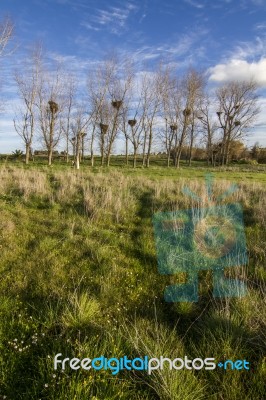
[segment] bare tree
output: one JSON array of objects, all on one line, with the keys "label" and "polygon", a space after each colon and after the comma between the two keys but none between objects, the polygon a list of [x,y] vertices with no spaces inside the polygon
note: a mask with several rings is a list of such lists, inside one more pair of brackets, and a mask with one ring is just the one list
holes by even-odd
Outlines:
[{"label": "bare tree", "polygon": [[222,131],[222,136],[220,156],[220,162],[223,166],[229,162],[230,145],[233,140],[238,140],[244,137],[246,133],[251,126],[259,112],[260,111],[257,103],[258,99],[257,91],[258,85],[252,80],[249,81],[229,82],[218,88],[216,93],[218,104],[218,109],[217,114],[221,131]]},{"label": "bare tree", "polygon": [[217,124],[214,120],[212,114],[210,110],[211,100],[206,96],[205,96],[200,106],[199,112],[197,116],[202,125],[203,129],[202,133],[203,139],[206,144],[207,164],[215,165],[215,159],[217,144],[215,138],[215,134],[218,128]]},{"label": "bare tree", "polygon": [[36,118],[36,103],[40,80],[40,75],[42,71],[42,49],[40,45],[37,45],[34,49],[26,63],[20,70],[15,72],[15,77],[14,77],[20,97],[23,105],[20,108],[13,121],[15,129],[25,144],[25,163],[28,164],[34,135]]},{"label": "bare tree", "polygon": [[177,79],[172,77],[170,71],[166,70],[162,81],[160,94],[162,101],[162,109],[163,115],[165,122],[165,129],[162,129],[161,138],[165,148],[167,155],[167,165],[169,168],[170,164],[171,154],[174,147],[176,148],[178,131],[180,110],[181,104],[181,100],[179,86]]},{"label": "bare tree", "polygon": [[153,142],[154,134],[154,129],[156,122],[156,117],[161,103],[160,92],[160,77],[161,79],[160,70],[155,73],[145,73],[142,78],[141,85],[142,112],[142,128],[144,133],[143,146],[143,166],[149,167],[150,161],[151,151]]},{"label": "bare tree", "polygon": [[101,155],[101,162],[103,166],[106,150],[106,136],[107,130],[106,126],[109,126],[111,109],[109,104],[108,106],[108,100],[110,103],[110,98],[109,91],[111,83],[114,78],[115,64],[113,60],[108,59],[99,65],[96,71],[91,71],[88,77],[88,90],[90,110],[90,129],[91,127],[90,139],[91,166],[94,166],[94,142],[96,135],[98,138]]},{"label": "bare tree", "polygon": [[3,55],[7,45],[11,38],[14,30],[14,26],[10,18],[8,17],[5,18],[5,19],[0,22],[0,56],[2,56]]},{"label": "bare tree", "polygon": [[185,76],[182,81],[181,85],[182,99],[184,109],[181,115],[180,121],[182,128],[178,142],[175,154],[175,167],[179,168],[180,159],[187,132],[189,125],[191,125],[193,116],[197,109],[199,103],[199,99],[203,96],[204,80],[202,74],[194,70],[190,70]]},{"label": "bare tree", "polygon": [[[137,164],[137,155],[139,148],[141,144],[142,132],[142,128],[143,124],[141,112],[141,99],[139,99],[133,110],[127,110],[127,111],[123,116],[123,123],[126,140],[130,141],[133,147],[133,167],[136,168]],[[134,113],[133,118],[132,115],[133,111]]]},{"label": "bare tree", "polygon": [[61,137],[63,129],[62,113],[64,108],[64,92],[65,86],[63,78],[64,76],[61,67],[58,65],[55,71],[47,72],[47,71],[42,74],[38,92],[38,109],[39,125],[42,138],[48,153],[48,165],[50,166],[52,163],[53,152]]},{"label": "bare tree", "polygon": [[65,91],[65,99],[64,103],[65,105],[64,122],[62,126],[62,128],[66,141],[66,161],[68,164],[69,160],[69,147],[70,143],[71,123],[72,115],[74,110],[75,104],[75,100],[77,89],[77,85],[75,77],[73,74],[67,74],[65,78],[65,84],[66,82]]},{"label": "bare tree", "polygon": [[71,124],[71,129],[73,133],[74,136],[73,136],[72,140],[74,144],[73,154],[74,158],[74,163],[76,167],[76,169],[80,169],[80,162],[84,157],[84,139],[86,135],[86,131],[85,131],[90,121],[90,119],[86,114],[84,110],[84,106],[80,105],[79,107],[78,105],[75,115]]},{"label": "bare tree", "polygon": [[110,159],[116,137],[117,137],[119,128],[123,127],[123,113],[122,111],[124,106],[128,101],[127,97],[130,92],[133,80],[133,74],[132,67],[131,63],[126,59],[123,63],[118,60],[113,59],[113,66],[114,77],[110,81],[109,93],[111,97],[111,103],[113,110],[111,118],[111,129],[108,130],[107,135],[107,144],[108,142],[107,151],[107,166],[111,165],[110,164]]}]

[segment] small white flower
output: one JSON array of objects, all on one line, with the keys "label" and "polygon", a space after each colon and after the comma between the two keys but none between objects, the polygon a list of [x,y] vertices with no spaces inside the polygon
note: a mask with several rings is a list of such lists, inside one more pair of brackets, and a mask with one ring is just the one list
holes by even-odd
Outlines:
[{"label": "small white flower", "polygon": [[46,383],[44,386],[47,388],[49,385]]}]

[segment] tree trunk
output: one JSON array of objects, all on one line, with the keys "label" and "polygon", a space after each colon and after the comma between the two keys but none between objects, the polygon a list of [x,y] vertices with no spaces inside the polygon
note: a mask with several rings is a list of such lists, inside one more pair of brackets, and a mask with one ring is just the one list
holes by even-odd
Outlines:
[{"label": "tree trunk", "polygon": [[146,146],[147,134],[145,130],[144,135],[143,150],[142,165],[143,166],[145,166],[146,154]]},{"label": "tree trunk", "polygon": [[84,161],[85,151],[85,136],[82,136],[82,147],[81,160]]},{"label": "tree trunk", "polygon": [[137,162],[137,150],[138,149],[134,148],[133,163],[133,168],[136,168]]},{"label": "tree trunk", "polygon": [[179,168],[181,154],[181,152],[183,150],[179,149],[178,149],[176,157],[176,168]]},{"label": "tree trunk", "polygon": [[52,165],[52,161],[53,147],[50,147],[48,150],[48,165],[51,166]]},{"label": "tree trunk", "polygon": [[192,158],[192,153],[194,138],[194,129],[192,129],[191,136],[189,151],[189,161],[188,165],[191,166]]},{"label": "tree trunk", "polygon": [[76,169],[79,170],[80,168],[80,155],[78,154],[76,158]]},{"label": "tree trunk", "polygon": [[107,167],[111,166],[110,165],[110,161],[111,155],[112,154],[108,153],[107,158]]},{"label": "tree trunk", "polygon": [[93,150],[94,138],[95,127],[94,125],[92,134],[91,139],[90,151],[91,157],[91,167],[94,167],[94,154]]},{"label": "tree trunk", "polygon": [[49,141],[48,158],[48,165],[50,166],[52,165],[52,161],[53,145],[53,141],[54,127],[55,117],[54,112],[52,112],[51,117],[50,130]]},{"label": "tree trunk", "polygon": [[30,143],[26,143],[26,148],[25,159],[25,163],[26,165],[29,164],[30,154]]},{"label": "tree trunk", "polygon": [[67,134],[66,143],[67,141],[66,146],[66,161],[68,164],[69,160],[69,138]]},{"label": "tree trunk", "polygon": [[81,155],[80,150],[81,138],[80,133],[77,134],[76,145],[76,150],[75,159],[76,169],[79,170],[80,168],[80,163]]},{"label": "tree trunk", "polygon": [[126,135],[126,155],[125,153],[126,159],[126,165],[128,165],[128,138]]},{"label": "tree trunk", "polygon": [[170,161],[171,153],[170,148],[167,154],[167,167],[170,167]]},{"label": "tree trunk", "polygon": [[148,148],[146,162],[146,167],[149,168],[150,162],[151,147],[152,143],[152,127],[150,127],[149,134]]}]

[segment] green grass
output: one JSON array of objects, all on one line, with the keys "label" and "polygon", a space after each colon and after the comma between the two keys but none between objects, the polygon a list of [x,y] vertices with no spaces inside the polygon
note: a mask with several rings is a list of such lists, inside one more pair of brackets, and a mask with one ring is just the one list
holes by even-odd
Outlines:
[{"label": "green grass", "polygon": [[[233,182],[239,182],[239,191],[227,200],[240,201],[243,206],[249,261],[248,267],[240,271],[249,286],[248,296],[238,299],[213,299],[212,294],[212,275],[210,271],[200,273],[200,299],[198,303],[166,303],[163,298],[164,287],[172,283],[182,281],[182,276],[163,276],[158,273],[151,216],[157,211],[169,211],[193,206],[193,201],[182,194],[182,186],[188,185],[203,198],[203,204],[208,204],[202,180],[208,168],[194,166],[178,170],[153,166],[149,169],[120,167],[105,168],[84,166],[78,172],[62,164],[55,164],[51,169],[43,164],[25,166],[21,163],[7,163],[0,168],[0,247],[1,251],[0,268],[0,397],[13,400],[52,399],[89,399],[204,400],[262,399],[264,395],[265,353],[265,269],[266,219],[265,172],[255,167],[247,171],[237,168],[230,170],[216,170],[215,194],[219,195]],[[67,357],[94,357],[102,355],[109,357],[165,356],[171,358],[187,356],[191,358],[203,357],[246,359],[251,363],[251,371],[167,371],[156,371],[150,377],[147,373],[124,371],[113,377],[110,371],[92,372],[67,370],[63,373],[53,370],[53,358],[58,352]]]}]

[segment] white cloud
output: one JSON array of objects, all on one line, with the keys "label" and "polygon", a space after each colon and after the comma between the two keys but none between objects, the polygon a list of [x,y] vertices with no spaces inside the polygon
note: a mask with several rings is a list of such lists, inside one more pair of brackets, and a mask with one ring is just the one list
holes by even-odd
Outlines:
[{"label": "white cloud", "polygon": [[266,23],[264,22],[259,22],[261,23],[257,23],[254,28],[256,28],[254,29],[258,31],[265,30],[266,30]]},{"label": "white cloud", "polygon": [[233,80],[243,80],[254,79],[260,85],[266,87],[266,57],[262,57],[259,61],[255,62],[249,62],[245,60],[241,59],[237,59],[233,58],[226,63],[216,65],[208,70],[210,76],[209,78],[211,81],[222,82]]},{"label": "white cloud", "polygon": [[131,3],[125,3],[123,7],[118,7],[110,6],[106,9],[97,9],[96,14],[92,15],[88,15],[88,21],[84,21],[80,24],[90,30],[100,31],[100,29],[107,28],[113,33],[119,35],[125,29],[127,21],[131,13],[135,12],[139,9],[137,6]]},{"label": "white cloud", "polygon": [[257,37],[256,37],[254,41],[242,42],[241,42],[235,47],[231,53],[231,58],[240,59],[252,59],[264,56],[266,56],[266,42],[265,38]]},{"label": "white cloud", "polygon": [[196,8],[201,9],[205,7],[205,5],[194,0],[184,0],[186,3]]}]

